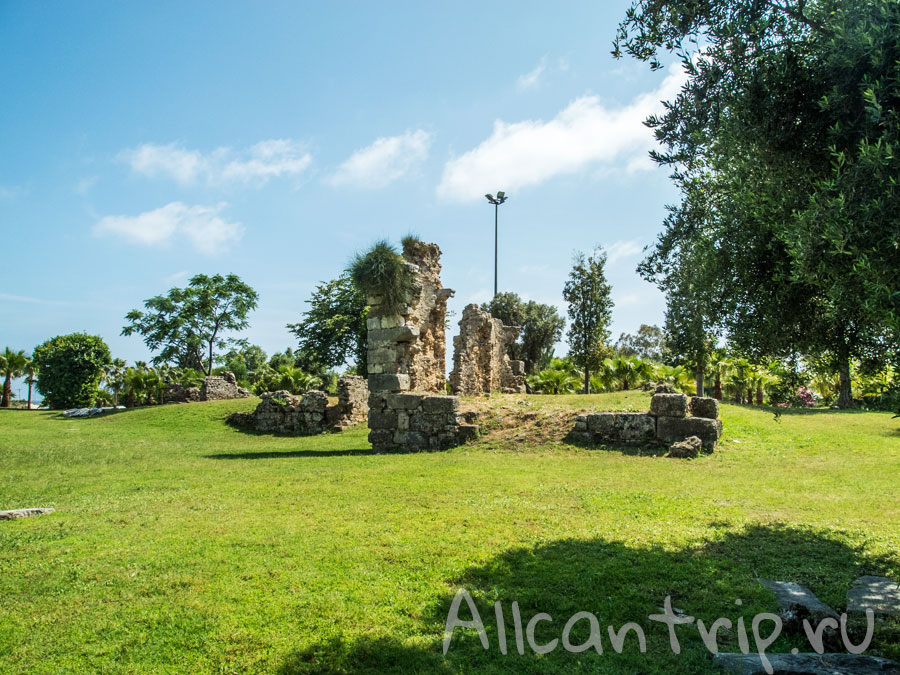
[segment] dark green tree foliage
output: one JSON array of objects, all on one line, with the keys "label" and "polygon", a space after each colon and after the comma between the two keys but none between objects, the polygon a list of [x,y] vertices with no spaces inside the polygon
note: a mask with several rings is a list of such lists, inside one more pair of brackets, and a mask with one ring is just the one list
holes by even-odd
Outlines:
[{"label": "dark green tree foliage", "polygon": [[109,348],[101,337],[89,335],[84,332],[54,337],[35,348],[32,358],[38,369],[37,387],[43,396],[45,404],[53,409],[57,409],[92,406],[97,398],[98,388],[105,367],[112,361]]},{"label": "dark green tree foliage", "polygon": [[182,368],[193,368],[211,374],[215,348],[224,349],[226,345],[223,334],[228,331],[242,330],[250,326],[246,316],[257,306],[258,294],[235,274],[224,276],[195,275],[185,289],[173,288],[164,296],[157,296],[144,301],[145,311],[133,310],[125,316],[130,323],[123,328],[122,335],[128,336],[136,333],[142,336],[148,349],[160,352],[153,360],[154,364],[173,363]]},{"label": "dark green tree foliage", "polygon": [[493,317],[498,318],[506,325],[520,326],[521,330],[518,340],[510,345],[508,351],[510,358],[524,361],[527,373],[532,374],[544,368],[552,358],[554,345],[562,336],[565,326],[565,321],[553,306],[532,301],[525,302],[516,293],[499,293],[488,303],[482,304],[481,309],[490,312]]},{"label": "dark green tree foliage", "polygon": [[351,360],[356,364],[357,372],[366,373],[367,335],[366,319],[368,310],[365,293],[356,286],[348,274],[343,274],[337,279],[319,284],[314,291],[308,303],[311,307],[303,314],[301,322],[286,326],[298,339],[299,347],[296,353],[300,367],[308,371],[317,373],[324,369],[337,368]]},{"label": "dark green tree foliage", "polygon": [[267,366],[267,354],[260,346],[251,344],[245,339],[231,340],[233,347],[221,357],[220,361],[225,369],[235,374],[238,381],[248,380],[252,374],[257,373]]},{"label": "dark green tree foliage", "polygon": [[[683,290],[677,302],[686,307],[699,298],[682,280],[700,275],[711,303],[706,330],[721,330],[735,347],[753,357],[784,357],[795,351],[828,357],[841,377],[840,405],[850,404],[850,358],[884,362],[900,344],[900,230],[895,223],[900,201],[896,181],[900,160],[900,3],[882,0],[785,0],[781,3],[746,0],[675,1],[645,0],[635,3],[620,26],[615,54],[624,52],[657,66],[660,51],[678,51],[690,79],[663,115],[648,121],[666,150],[654,158],[671,167],[683,200],[669,212],[664,231],[641,271],[674,297],[671,288]],[[697,43],[705,45],[699,57]]]},{"label": "dark green tree foliage", "polygon": [[584,371],[584,393],[590,393],[590,372],[599,368],[605,358],[610,355],[610,350],[607,346],[613,304],[611,298],[611,287],[605,276],[606,253],[599,247],[589,256],[579,252],[575,255],[573,268],[563,290],[563,297],[569,305],[568,312],[570,323],[568,334],[569,353],[576,365]]},{"label": "dark green tree foliage", "polygon": [[382,301],[376,310],[381,314],[394,314],[407,304],[409,296],[415,292],[415,278],[404,258],[387,241],[379,241],[366,254],[359,254],[352,260],[348,271],[351,279],[357,288],[366,294],[381,297]]},{"label": "dark green tree foliage", "polygon": [[274,370],[280,370],[281,368],[288,367],[292,368],[296,366],[296,362],[297,360],[294,353],[291,348],[287,347],[283,352],[274,354],[269,361],[268,366]]},{"label": "dark green tree foliage", "polygon": [[655,325],[641,324],[635,334],[622,333],[616,343],[615,347],[618,354],[627,357],[635,357],[660,363],[666,361],[669,355],[669,349],[666,335],[663,329]]}]

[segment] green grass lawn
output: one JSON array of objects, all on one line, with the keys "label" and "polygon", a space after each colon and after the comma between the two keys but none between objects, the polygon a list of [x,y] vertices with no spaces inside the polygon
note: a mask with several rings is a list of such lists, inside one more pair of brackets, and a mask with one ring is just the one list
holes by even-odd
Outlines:
[{"label": "green grass lawn", "polygon": [[[671,654],[665,626],[647,621],[669,594],[673,605],[706,622],[775,610],[774,598],[754,581],[760,576],[801,582],[839,610],[852,580],[862,574],[900,576],[900,424],[885,413],[813,411],[774,417],[771,410],[723,405],[725,435],[717,453],[686,462],[622,449],[585,449],[563,444],[505,443],[496,433],[474,444],[441,453],[371,455],[364,428],[309,439],[245,434],[223,424],[228,412],[253,409],[255,399],[132,410],[97,419],[67,420],[50,413],[2,410],[0,418],[0,509],[53,506],[55,514],[0,523],[0,673],[62,673],[533,672],[717,673],[694,627],[679,627],[682,654]],[[515,600],[526,622],[537,612],[550,613],[554,622],[538,624],[538,643],[560,636],[563,622],[580,610],[592,611],[600,620],[605,653],[516,654],[509,617]],[[498,397],[490,404],[534,411],[649,407],[646,393],[632,392],[597,396],[528,397],[524,404]],[[469,590],[485,621],[491,648],[485,652],[474,630],[457,631],[446,657],[440,650],[450,600],[460,587]],[[632,635],[621,655],[612,650],[605,629],[631,621],[645,626],[649,652],[640,654]],[[880,627],[872,651],[900,660],[900,624],[889,621]],[[506,616],[510,655],[499,654],[493,604],[499,600]],[[769,651],[810,650],[804,638],[784,636]],[[738,651],[736,631],[720,632],[720,650]],[[586,637],[586,622],[580,622],[573,643]]]}]

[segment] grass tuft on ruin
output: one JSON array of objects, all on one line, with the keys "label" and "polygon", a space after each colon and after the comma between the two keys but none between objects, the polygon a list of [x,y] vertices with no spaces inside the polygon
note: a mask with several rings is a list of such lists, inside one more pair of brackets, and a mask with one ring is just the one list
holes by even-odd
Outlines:
[{"label": "grass tuft on ruin", "polygon": [[369,296],[376,296],[381,298],[380,304],[373,304],[369,313],[383,315],[400,313],[407,304],[408,298],[415,290],[415,277],[407,262],[388,241],[383,240],[376,242],[368,252],[357,254],[351,262],[349,272],[354,283]]}]

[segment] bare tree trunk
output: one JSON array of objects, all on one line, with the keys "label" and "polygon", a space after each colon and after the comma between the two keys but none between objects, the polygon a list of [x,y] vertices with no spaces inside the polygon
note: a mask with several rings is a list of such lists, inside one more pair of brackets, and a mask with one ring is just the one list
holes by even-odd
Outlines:
[{"label": "bare tree trunk", "polygon": [[838,366],[840,381],[840,391],[836,407],[844,409],[852,407],[852,387],[851,382],[849,357],[842,355],[839,362]]},{"label": "bare tree trunk", "polygon": [[714,398],[719,401],[723,400],[722,399],[722,394],[721,377],[717,371],[715,375],[714,390]]},{"label": "bare tree trunk", "polygon": [[748,387],[747,390],[747,404],[749,405],[753,405],[753,391],[752,387]]},{"label": "bare tree trunk", "polygon": [[763,400],[764,398],[762,384],[758,382],[756,396],[756,401],[757,405],[763,405]]},{"label": "bare tree trunk", "polygon": [[9,373],[7,373],[4,382],[3,388],[2,399],[0,399],[0,407],[6,408],[10,408],[11,390],[11,377]]},{"label": "bare tree trunk", "polygon": [[696,394],[698,397],[702,397],[705,395],[704,386],[704,374],[705,376],[703,365],[702,363],[698,362],[696,373]]},{"label": "bare tree trunk", "polygon": [[27,410],[31,410],[32,395],[32,391],[33,383],[29,381],[28,388],[28,393]]}]

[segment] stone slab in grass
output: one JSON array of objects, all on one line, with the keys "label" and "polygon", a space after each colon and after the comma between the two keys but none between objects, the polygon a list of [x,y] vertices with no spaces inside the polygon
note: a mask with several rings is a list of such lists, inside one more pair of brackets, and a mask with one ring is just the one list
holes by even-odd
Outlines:
[{"label": "stone slab in grass", "polygon": [[847,594],[847,611],[864,613],[867,608],[871,608],[876,615],[900,615],[900,589],[897,582],[884,577],[868,576],[862,576],[854,581],[853,585]]},{"label": "stone slab in grass", "polygon": [[772,671],[767,671],[760,656],[756,654],[728,653],[719,653],[714,656],[715,663],[728,672],[743,675],[762,675],[773,671],[780,675],[900,675],[900,664],[883,658],[865,655],[801,653],[795,654],[768,654],[767,658],[771,665]]},{"label": "stone slab in grass", "polygon": [[798,614],[809,615],[817,619],[823,618],[827,616],[839,620],[839,616],[836,611],[820,600],[807,587],[791,582],[759,579],[760,584],[775,595],[783,618],[792,618]]},{"label": "stone slab in grass", "polygon": [[699,397],[695,396],[691,397],[689,406],[691,414],[696,417],[715,419],[719,418],[719,403],[715,398],[707,397]]},{"label": "stone slab in grass", "polygon": [[0,520],[10,520],[52,513],[56,510],[52,508],[24,508],[14,510],[0,511]]}]

